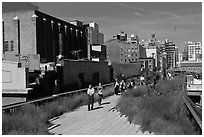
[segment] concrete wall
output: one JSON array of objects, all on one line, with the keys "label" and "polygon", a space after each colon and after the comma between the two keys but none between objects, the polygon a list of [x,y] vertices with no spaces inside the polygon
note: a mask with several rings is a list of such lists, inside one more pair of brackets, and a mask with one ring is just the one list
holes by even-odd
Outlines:
[{"label": "concrete wall", "polygon": [[[29,68],[29,72],[33,72],[35,70],[40,70],[40,55],[38,54],[21,54],[20,59],[21,64],[22,62],[22,67],[27,67]],[[9,61],[17,62],[19,61],[19,57],[14,54],[10,53],[5,53],[4,56],[4,60]]]},{"label": "concrete wall", "polygon": [[[88,86],[87,84],[91,83],[94,85],[98,84],[98,82],[104,83],[108,83],[110,80],[110,69],[108,66],[108,64],[103,61],[98,62],[84,61],[75,61],[65,60],[64,62],[63,77],[64,85],[69,87],[70,85],[74,85],[79,87],[79,88]],[[99,76],[98,80],[96,74],[97,72]],[[82,77],[84,78],[81,78]]]},{"label": "concrete wall", "polygon": [[27,88],[28,86],[28,80],[27,78],[29,77],[26,77],[27,73],[25,68],[18,68],[17,66],[17,62],[6,61],[2,61],[2,87],[3,91],[4,89],[6,90],[10,89],[17,90],[15,89],[21,90],[22,88],[22,90]]}]

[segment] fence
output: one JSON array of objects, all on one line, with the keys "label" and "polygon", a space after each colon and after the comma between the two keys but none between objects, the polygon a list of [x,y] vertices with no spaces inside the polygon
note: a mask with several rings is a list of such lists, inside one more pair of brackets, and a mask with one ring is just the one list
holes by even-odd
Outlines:
[{"label": "fence", "polygon": [[[66,92],[58,94],[57,94],[50,96],[46,97],[33,100],[20,103],[13,104],[4,106],[2,108],[3,112],[8,112],[10,113],[16,111],[16,109],[17,109],[22,106],[28,104],[42,104],[46,102],[52,101],[58,98],[59,97],[72,95],[74,94],[86,92],[88,88],[83,88],[85,89],[82,89],[71,91]],[[113,83],[110,83],[102,85],[103,87],[107,87],[113,85]],[[95,88],[98,86],[93,87]]]}]

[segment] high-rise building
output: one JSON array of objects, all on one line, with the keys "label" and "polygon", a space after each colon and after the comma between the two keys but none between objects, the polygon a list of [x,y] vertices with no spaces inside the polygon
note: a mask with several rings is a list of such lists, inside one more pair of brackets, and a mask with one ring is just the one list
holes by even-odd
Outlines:
[{"label": "high-rise building", "polygon": [[162,48],[161,49],[163,50],[161,50],[163,54],[165,51],[166,55],[167,63],[167,68],[171,68],[176,67],[175,52],[175,45],[171,40],[170,42],[167,38],[166,41],[162,44]]},{"label": "high-rise building", "polygon": [[175,60],[176,66],[174,67],[177,67],[177,63],[179,62],[179,50],[177,46],[175,46]]},{"label": "high-rise building", "polygon": [[202,59],[202,47],[201,42],[188,42],[188,61],[201,61]]}]

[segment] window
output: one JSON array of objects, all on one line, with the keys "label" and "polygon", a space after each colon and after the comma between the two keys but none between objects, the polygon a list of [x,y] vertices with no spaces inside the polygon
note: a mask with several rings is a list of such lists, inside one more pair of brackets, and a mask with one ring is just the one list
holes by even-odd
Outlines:
[{"label": "window", "polygon": [[123,59],[121,59],[121,62],[123,62]]},{"label": "window", "polygon": [[128,54],[128,57],[130,57],[130,54]]},{"label": "window", "polygon": [[9,51],[9,45],[8,41],[5,41],[4,46],[4,52]]},{"label": "window", "polygon": [[134,48],[132,48],[132,52],[134,52]]},{"label": "window", "polygon": [[130,52],[131,50],[130,51],[129,47],[127,51]]},{"label": "window", "polygon": [[14,51],[14,48],[13,41],[10,41],[10,51]]},{"label": "window", "polygon": [[127,61],[125,58],[125,63]]},{"label": "window", "polygon": [[151,61],[153,60],[149,60],[149,63],[153,62]]}]

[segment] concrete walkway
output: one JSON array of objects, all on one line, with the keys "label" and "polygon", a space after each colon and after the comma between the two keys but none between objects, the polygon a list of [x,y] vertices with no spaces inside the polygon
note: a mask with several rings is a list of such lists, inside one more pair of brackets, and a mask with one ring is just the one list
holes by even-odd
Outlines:
[{"label": "concrete walkway", "polygon": [[102,105],[100,106],[99,107],[97,103],[93,104],[95,109],[91,111],[87,111],[87,106],[83,106],[79,108],[72,112],[66,113],[65,113],[59,117],[50,120],[53,125],[53,126],[49,128],[49,132],[53,134],[68,135],[151,135],[149,134],[151,133],[147,132],[142,133],[139,125],[131,124],[128,121],[126,116],[121,114],[116,110],[114,108],[120,96],[113,95],[113,96],[107,98],[102,101]]}]

